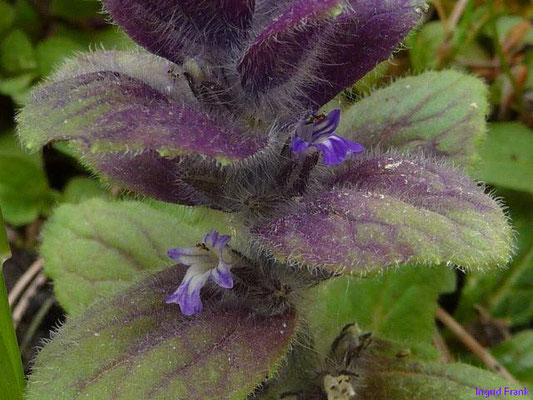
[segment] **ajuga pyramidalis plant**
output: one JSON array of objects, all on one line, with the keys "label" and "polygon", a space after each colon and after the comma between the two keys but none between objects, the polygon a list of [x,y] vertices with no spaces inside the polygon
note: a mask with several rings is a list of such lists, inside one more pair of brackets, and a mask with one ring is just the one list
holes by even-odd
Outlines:
[{"label": "ajuga pyramidalis plant", "polygon": [[[512,234],[500,205],[461,171],[476,159],[476,143],[483,137],[487,105],[483,83],[453,70],[402,79],[351,106],[343,107],[333,98],[390,56],[427,10],[424,0],[103,0],[106,12],[142,47],[132,52],[99,51],[74,57],[38,88],[18,117],[20,138],[28,149],[37,150],[51,142],[66,141],[82,162],[109,183],[174,206],[144,201],[105,202],[101,200],[59,208],[45,230],[43,249],[48,274],[55,280],[57,297],[75,316],[56,333],[37,358],[28,388],[28,399],[185,399],[308,398],[345,400],[355,398],[429,398],[423,382],[393,380],[397,386],[410,388],[403,397],[381,382],[388,367],[434,377],[432,398],[465,398],[472,383],[455,369],[403,359],[390,343],[348,325],[326,353],[313,349],[317,304],[322,301],[312,289],[342,275],[361,276],[408,264],[476,269],[505,265],[510,256]],[[493,378],[476,372],[487,383]]]}]

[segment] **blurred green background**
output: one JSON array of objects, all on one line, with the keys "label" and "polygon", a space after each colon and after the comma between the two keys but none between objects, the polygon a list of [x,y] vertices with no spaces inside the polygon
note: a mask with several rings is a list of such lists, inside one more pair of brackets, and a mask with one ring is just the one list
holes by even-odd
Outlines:
[{"label": "blurred green background", "polygon": [[[363,80],[342,95],[349,101],[355,101],[377,87],[385,86],[395,77],[413,74],[430,69],[458,69],[480,77],[489,85],[492,108],[487,139],[479,148],[482,160],[470,174],[488,185],[508,207],[509,216],[517,234],[516,258],[506,269],[486,274],[458,272],[459,284],[454,293],[441,298],[441,304],[507,367],[518,378],[533,385],[533,57],[533,3],[528,0],[484,1],[470,0],[438,0],[433,2],[424,22],[406,41],[404,48],[390,61],[380,65]],[[116,27],[109,24],[97,0],[0,0],[0,204],[8,229],[8,237],[14,255],[4,268],[8,289],[12,290],[38,260],[41,226],[59,203],[76,203],[92,197],[116,196],[115,191],[102,188],[68,153],[68,149],[61,146],[48,147],[41,154],[28,154],[20,148],[15,133],[15,112],[27,101],[32,86],[48,76],[66,58],[76,53],[98,49],[128,49],[134,46],[130,39]],[[18,337],[26,370],[40,340],[49,335],[49,330],[64,318],[63,311],[56,303],[49,285],[42,284],[32,296],[16,321]],[[445,330],[444,335],[457,358],[477,363]]]}]

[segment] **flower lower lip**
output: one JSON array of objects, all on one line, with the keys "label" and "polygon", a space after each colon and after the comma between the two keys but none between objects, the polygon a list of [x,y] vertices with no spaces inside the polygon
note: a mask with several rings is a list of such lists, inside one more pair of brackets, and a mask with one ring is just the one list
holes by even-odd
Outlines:
[{"label": "flower lower lip", "polygon": [[331,166],[337,165],[343,162],[348,156],[362,152],[365,149],[360,144],[338,136],[335,132],[340,122],[340,117],[341,113],[340,109],[335,109],[326,116],[323,114],[318,115],[314,114],[305,122],[300,122],[297,128],[291,143],[291,148],[294,153],[299,153],[306,150],[310,147],[313,147],[320,151],[323,155],[324,164]]},{"label": "flower lower lip", "polygon": [[232,265],[224,260],[226,249],[231,237],[227,235],[220,235],[216,230],[211,230],[204,237],[202,242],[191,248],[175,248],[168,251],[169,256],[177,261],[189,266],[185,275],[177,290],[166,298],[166,303],[177,303],[184,315],[192,315],[201,311],[203,306],[200,294],[201,290],[210,279],[222,288],[229,289],[233,288],[233,278],[231,272]]}]

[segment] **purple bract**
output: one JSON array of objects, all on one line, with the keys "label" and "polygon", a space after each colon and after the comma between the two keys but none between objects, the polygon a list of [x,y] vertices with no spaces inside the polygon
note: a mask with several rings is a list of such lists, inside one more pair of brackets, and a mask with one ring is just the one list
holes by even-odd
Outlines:
[{"label": "purple bract", "polygon": [[[472,268],[503,264],[508,260],[511,233],[499,204],[486,195],[475,183],[439,159],[443,154],[437,151],[421,156],[390,151],[399,120],[405,129],[414,121],[427,122],[456,106],[456,100],[424,109],[424,101],[397,117],[392,110],[379,114],[388,97],[370,105],[378,110],[364,128],[376,134],[370,139],[358,139],[370,150],[351,158],[364,150],[363,146],[344,137],[354,137],[353,122],[338,135],[340,109],[325,115],[318,111],[302,120],[309,110],[319,110],[338,94],[388,58],[422,16],[427,2],[423,0],[102,0],[112,17],[136,42],[152,53],[104,51],[81,55],[63,65],[59,71],[39,87],[19,115],[19,135],[28,148],[36,151],[52,141],[69,141],[84,163],[117,185],[164,201],[194,206],[200,205],[229,213],[241,213],[234,219],[245,232],[238,242],[251,241],[275,261],[338,271],[360,272],[410,262],[438,264],[448,262]],[[178,289],[165,300],[179,305],[184,315],[199,313],[203,306],[199,291],[210,279],[223,288],[233,288],[232,268],[235,254],[227,245],[231,238],[211,230],[196,247],[170,249],[168,256],[189,267]],[[434,140],[441,140],[448,129],[434,135],[422,135],[413,146],[429,137],[427,149],[437,149]],[[257,252],[239,248],[244,258],[258,257]],[[480,112],[477,100],[470,103],[470,114]],[[294,156],[313,147],[314,155],[306,157]],[[317,166],[317,149],[328,169]],[[463,124],[471,118],[457,118],[450,123]]]},{"label": "purple bract", "polygon": [[[190,205],[203,205],[218,209],[236,209],[239,205],[223,203],[233,194],[222,192],[228,164],[242,165],[241,161],[256,158],[267,148],[284,143],[293,133],[290,129],[307,110],[318,110],[342,90],[350,86],[388,57],[421,17],[426,0],[103,0],[104,5],[115,21],[140,45],[150,52],[99,51],[81,55],[65,64],[45,83],[38,87],[19,118],[21,136],[27,147],[35,150],[52,141],[70,141],[87,164],[120,187],[166,201]],[[306,127],[300,126],[297,136],[322,152],[326,165],[338,165],[350,153],[361,152],[361,146],[333,134],[305,139]],[[300,151],[307,145],[295,139],[293,151]]]}]

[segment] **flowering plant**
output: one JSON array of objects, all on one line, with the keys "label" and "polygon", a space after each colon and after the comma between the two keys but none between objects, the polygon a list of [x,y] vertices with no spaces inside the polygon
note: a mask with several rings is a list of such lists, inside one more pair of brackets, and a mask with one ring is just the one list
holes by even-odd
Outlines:
[{"label": "flowering plant", "polygon": [[[143,48],[134,52],[98,51],[72,59],[33,92],[31,100],[19,115],[19,136],[28,149],[36,150],[51,142],[66,141],[82,162],[111,184],[157,200],[109,202],[94,200],[75,206],[59,207],[46,229],[43,250],[49,275],[55,279],[56,295],[73,317],[40,353],[29,386],[28,399],[121,398],[193,399],[300,398],[309,399],[402,398],[401,388],[408,388],[408,398],[428,398],[420,386],[434,378],[445,399],[468,396],[471,376],[489,381],[494,377],[463,365],[445,366],[430,364],[433,350],[415,338],[382,327],[369,334],[351,323],[329,338],[327,306],[343,276],[362,277],[390,274],[394,267],[409,272],[406,293],[413,284],[432,300],[424,321],[424,330],[436,306],[436,296],[454,284],[448,265],[473,270],[503,265],[510,259],[512,234],[500,204],[461,171],[476,161],[476,144],[485,135],[486,89],[480,81],[455,71],[431,72],[398,81],[349,107],[334,97],[389,57],[422,16],[426,7],[424,0],[103,0],[112,18]],[[420,380],[404,380],[392,371],[422,371]],[[330,342],[337,336],[329,350],[319,344],[323,338]],[[406,344],[414,357],[404,359]]]}]

